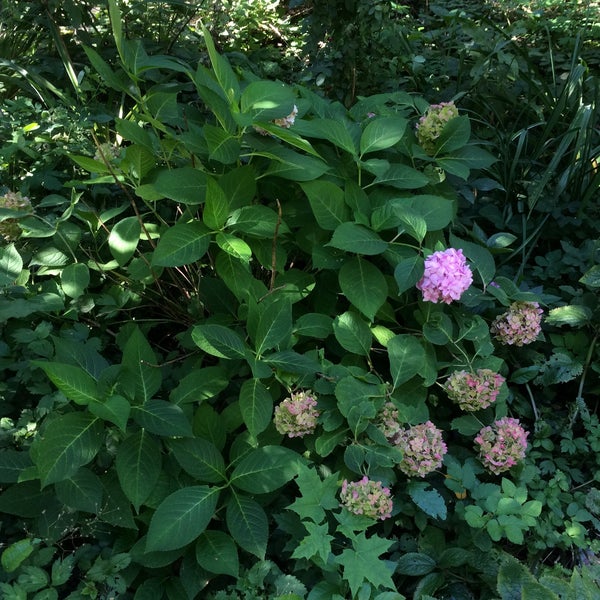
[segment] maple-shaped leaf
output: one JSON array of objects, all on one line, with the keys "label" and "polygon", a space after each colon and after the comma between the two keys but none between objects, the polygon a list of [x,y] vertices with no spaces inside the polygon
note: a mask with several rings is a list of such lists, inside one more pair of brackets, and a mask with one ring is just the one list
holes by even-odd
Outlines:
[{"label": "maple-shaped leaf", "polygon": [[326,515],[325,510],[339,507],[339,501],[336,497],[338,489],[338,479],[337,474],[331,475],[322,480],[316,470],[307,468],[303,468],[295,480],[300,490],[302,496],[296,499],[288,508],[298,514],[301,519],[311,519],[314,523],[319,524],[324,520]]},{"label": "maple-shaped leaf", "polygon": [[368,539],[364,532],[355,536],[352,541],[353,548],[344,550],[341,555],[335,557],[334,561],[343,566],[343,577],[348,583],[354,597],[362,584],[366,579],[377,588],[382,587],[386,589],[396,589],[392,579],[393,567],[388,566],[385,561],[378,558],[381,554],[387,551],[394,542],[373,535]]},{"label": "maple-shaped leaf", "polygon": [[308,535],[302,539],[299,545],[294,551],[292,555],[293,558],[305,558],[310,559],[317,555],[326,563],[331,552],[331,541],[335,538],[328,534],[328,524],[326,523],[320,525],[308,521],[303,524],[308,531]]}]

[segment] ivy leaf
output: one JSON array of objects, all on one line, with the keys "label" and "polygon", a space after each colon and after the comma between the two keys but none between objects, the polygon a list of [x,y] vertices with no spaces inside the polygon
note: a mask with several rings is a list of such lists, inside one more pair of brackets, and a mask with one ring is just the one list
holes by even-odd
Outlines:
[{"label": "ivy leaf", "polygon": [[317,554],[326,564],[331,551],[331,543],[334,538],[328,534],[328,524],[324,523],[320,525],[310,522],[305,522],[304,525],[308,531],[308,535],[304,537],[294,551],[292,557],[297,559],[302,558],[310,559]]},{"label": "ivy leaf", "polygon": [[294,501],[288,508],[299,515],[300,519],[310,519],[316,523],[320,523],[324,520],[326,515],[325,510],[335,509],[339,504],[336,495],[338,490],[337,473],[329,476],[322,480],[317,472],[313,469],[306,468],[301,470],[296,480],[301,496]]},{"label": "ivy leaf", "polygon": [[352,540],[353,549],[347,549],[333,559],[343,567],[343,577],[349,584],[353,597],[357,594],[360,587],[366,579],[376,587],[382,586],[388,589],[396,589],[392,578],[393,568],[388,567],[385,562],[377,558],[389,549],[394,542],[390,540],[386,540],[375,535],[368,539],[363,531]]}]

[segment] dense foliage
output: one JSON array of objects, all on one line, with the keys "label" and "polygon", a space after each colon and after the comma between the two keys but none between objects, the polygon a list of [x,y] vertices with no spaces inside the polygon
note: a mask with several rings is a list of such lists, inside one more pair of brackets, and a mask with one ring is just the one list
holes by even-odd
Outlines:
[{"label": "dense foliage", "polygon": [[[600,424],[597,413],[600,384],[599,87],[591,66],[599,57],[594,24],[541,4],[533,17],[515,6],[433,4],[424,10],[387,1],[257,2],[250,12],[243,2],[154,3],[49,2],[5,2],[0,67],[0,235],[0,359],[4,375],[0,388],[0,592],[6,600],[99,599],[438,600],[534,598],[592,600],[600,595]],[[500,14],[510,27],[494,26]]]}]

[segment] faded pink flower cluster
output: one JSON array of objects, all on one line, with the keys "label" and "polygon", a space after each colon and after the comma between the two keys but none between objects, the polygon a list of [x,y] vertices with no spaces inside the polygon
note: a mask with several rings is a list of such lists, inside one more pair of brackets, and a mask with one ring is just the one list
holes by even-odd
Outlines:
[{"label": "faded pink flower cluster", "polygon": [[[22,196],[20,192],[13,192],[9,191],[0,197],[0,208],[7,209],[14,211],[21,211],[32,212],[32,207],[29,197]],[[13,241],[17,239],[21,232],[17,219],[11,218],[0,221],[0,236],[7,241]]]},{"label": "faded pink flower cluster", "polygon": [[503,376],[489,369],[478,369],[476,373],[470,372],[465,370],[453,372],[445,382],[444,388],[451,400],[459,406],[462,410],[469,411],[475,411],[486,408],[495,402],[501,387],[505,380]]},{"label": "faded pink flower cluster", "polygon": [[453,102],[441,102],[443,103],[430,105],[426,113],[420,119],[416,126],[416,132],[417,138],[424,151],[430,155],[434,155],[436,150],[436,143],[445,126],[449,121],[458,116],[458,110]]},{"label": "faded pink flower cluster", "polygon": [[290,438],[299,437],[313,433],[317,425],[317,421],[320,414],[316,407],[317,402],[311,391],[307,390],[302,392],[292,393],[290,398],[287,398],[275,407],[274,416],[274,423],[276,428],[279,433],[286,435]]},{"label": "faded pink flower cluster", "polygon": [[490,328],[491,333],[500,341],[504,344],[510,345],[521,346],[528,344],[536,340],[541,330],[541,323],[543,311],[537,302],[530,302],[518,301],[511,304],[508,311],[497,317],[493,322]]},{"label": "faded pink flower cluster", "polygon": [[386,402],[377,415],[375,422],[375,424],[388,440],[393,441],[398,432],[401,430],[401,426],[399,422],[399,414],[395,405],[391,402]]},{"label": "faded pink flower cluster", "polygon": [[524,458],[527,447],[527,438],[529,434],[523,428],[517,418],[505,417],[496,421],[490,426],[482,428],[476,437],[475,442],[479,449],[479,457],[485,468],[494,474],[498,474],[509,469]]},{"label": "faded pink flower cluster", "polygon": [[471,269],[467,264],[461,249],[450,248],[446,250],[434,252],[425,261],[425,269],[423,278],[415,286],[422,291],[424,300],[435,303],[442,302],[449,304],[454,300],[459,300],[464,291],[468,289],[473,280]]},{"label": "faded pink flower cluster", "polygon": [[340,497],[342,505],[346,507],[351,513],[358,515],[362,515],[376,519],[384,520],[391,517],[393,506],[390,489],[383,486],[380,481],[372,481],[365,475],[359,482],[353,482],[343,481]]},{"label": "faded pink flower cluster", "polygon": [[416,476],[424,477],[442,465],[443,456],[447,453],[447,447],[443,440],[441,431],[430,420],[424,423],[400,430],[396,437],[396,446],[400,448],[403,454],[402,460],[399,464],[400,470],[410,477]]}]

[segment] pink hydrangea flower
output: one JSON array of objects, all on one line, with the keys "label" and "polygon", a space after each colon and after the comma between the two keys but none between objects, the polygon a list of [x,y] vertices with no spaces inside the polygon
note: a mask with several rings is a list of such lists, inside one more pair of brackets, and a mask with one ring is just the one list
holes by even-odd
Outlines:
[{"label": "pink hydrangea flower", "polygon": [[396,437],[396,444],[402,451],[403,457],[399,465],[400,470],[410,477],[418,476],[423,477],[440,467],[444,456],[447,452],[447,447],[443,440],[441,431],[430,420],[422,424],[413,426],[407,429],[400,430]]},{"label": "pink hydrangea flower", "polygon": [[485,468],[494,474],[498,474],[509,469],[523,459],[526,453],[528,432],[523,429],[518,419],[507,417],[495,421],[492,425],[482,428],[474,440],[479,452],[479,457]]},{"label": "pink hydrangea flower", "polygon": [[317,402],[311,391],[307,390],[302,392],[292,393],[290,398],[287,398],[275,407],[274,418],[274,423],[276,428],[279,433],[286,435],[290,438],[299,437],[313,433],[317,425],[317,421],[320,414],[316,407]]},{"label": "pink hydrangea flower", "polygon": [[393,441],[397,433],[401,430],[401,426],[399,422],[399,415],[398,410],[392,402],[386,402],[377,415],[375,422],[376,425],[382,432],[389,441]]},{"label": "pink hydrangea flower", "polygon": [[467,264],[462,250],[451,248],[446,250],[435,252],[425,259],[425,269],[423,277],[416,285],[417,289],[421,290],[423,294],[423,300],[435,303],[442,302],[449,304],[454,300],[459,300],[462,295],[469,287],[473,280],[471,269]]},{"label": "pink hydrangea flower", "polygon": [[457,404],[462,410],[469,411],[475,411],[486,408],[495,402],[501,387],[505,380],[503,376],[489,369],[478,369],[476,373],[465,371],[465,370],[453,372],[444,384],[444,388],[451,400]]},{"label": "pink hydrangea flower", "polygon": [[434,155],[436,151],[437,146],[436,142],[448,122],[458,116],[458,110],[453,102],[441,102],[443,103],[430,105],[426,113],[420,119],[416,126],[416,133],[418,141],[425,152],[430,155]]},{"label": "pink hydrangea flower", "polygon": [[541,330],[541,324],[543,311],[537,302],[527,302],[519,301],[511,304],[508,311],[497,317],[493,322],[490,328],[491,333],[501,342],[508,345],[522,346],[530,343],[536,340]]},{"label": "pink hydrangea flower", "polygon": [[390,517],[393,507],[390,490],[388,487],[384,487],[380,481],[372,481],[365,475],[360,481],[354,482],[343,481],[340,497],[342,505],[346,507],[351,513],[358,515],[362,515],[376,519],[384,520]]}]

